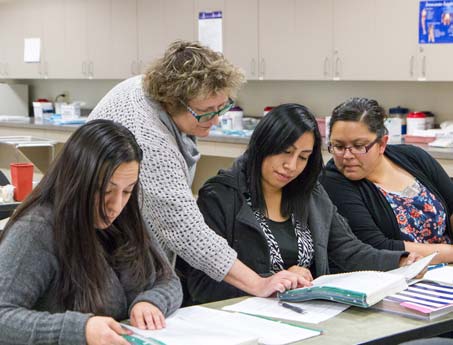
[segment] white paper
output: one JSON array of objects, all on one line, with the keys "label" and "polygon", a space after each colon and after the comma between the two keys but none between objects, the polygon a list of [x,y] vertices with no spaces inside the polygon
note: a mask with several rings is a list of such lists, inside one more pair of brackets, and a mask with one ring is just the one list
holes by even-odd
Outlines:
[{"label": "white paper", "polygon": [[0,231],[3,230],[6,225],[7,221],[8,223],[9,218],[5,218],[5,219],[0,220]]},{"label": "white paper", "polygon": [[230,305],[223,308],[224,310],[233,311],[270,317],[281,319],[312,323],[317,323],[322,322],[335,316],[347,309],[350,306],[344,304],[326,301],[307,301],[299,303],[287,303],[295,305],[304,309],[305,313],[303,314],[298,313],[279,305],[277,299],[253,297],[245,300],[236,304]]},{"label": "white paper", "polygon": [[25,38],[24,41],[24,62],[29,63],[39,63],[40,61],[41,43],[40,38]]},{"label": "white paper", "polygon": [[416,276],[428,265],[437,254],[437,252],[435,252],[415,262],[410,265],[404,266],[387,272],[390,273],[404,276],[407,280],[413,279]]},{"label": "white paper", "polygon": [[216,11],[214,12],[199,12],[198,29],[198,40],[204,45],[208,46],[213,50],[219,52],[223,52],[222,25],[222,11]]},{"label": "white paper", "polygon": [[150,337],[158,340],[168,345],[226,345],[246,343],[253,343],[253,340],[258,340],[259,344],[268,345],[281,345],[294,342],[312,337],[320,334],[320,332],[265,319],[238,313],[231,313],[197,306],[180,309],[166,320],[166,328],[161,330],[147,331],[124,325],[123,326],[130,329],[136,334],[144,338]]},{"label": "white paper", "polygon": [[442,283],[446,283],[450,285],[453,285],[453,267],[451,266],[444,266],[446,267],[437,268],[430,270],[424,275],[423,279],[426,280],[431,280]]}]

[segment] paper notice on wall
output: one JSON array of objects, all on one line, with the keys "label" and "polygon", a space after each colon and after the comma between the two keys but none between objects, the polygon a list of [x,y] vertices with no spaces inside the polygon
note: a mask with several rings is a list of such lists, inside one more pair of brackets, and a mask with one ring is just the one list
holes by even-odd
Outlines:
[{"label": "paper notice on wall", "polygon": [[29,63],[39,63],[40,61],[41,43],[40,38],[25,38],[24,41],[24,62]]},{"label": "paper notice on wall", "polygon": [[208,46],[213,50],[219,52],[223,52],[222,27],[222,11],[214,11],[212,12],[199,12],[198,29],[198,40],[204,45]]}]

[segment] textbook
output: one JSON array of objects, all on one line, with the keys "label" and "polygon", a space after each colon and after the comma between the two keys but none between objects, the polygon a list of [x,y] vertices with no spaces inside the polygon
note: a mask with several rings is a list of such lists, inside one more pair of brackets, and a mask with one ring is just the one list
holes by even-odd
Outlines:
[{"label": "textbook", "polygon": [[144,345],[256,345],[283,345],[320,335],[321,331],[273,320],[239,313],[234,313],[198,306],[192,306],[178,310],[166,320],[166,328],[159,330],[143,330],[124,324],[122,326],[133,331],[133,334],[125,337],[131,344]]},{"label": "textbook", "polygon": [[371,308],[397,314],[414,318],[430,320],[444,315],[453,311],[453,286],[427,280],[422,280],[411,283],[407,289],[395,294],[388,296]]},{"label": "textbook", "polygon": [[407,281],[418,275],[429,263],[437,253],[434,253],[410,265],[386,272],[376,271],[361,271],[346,273],[327,275],[319,277],[312,282],[314,286],[289,290],[283,293],[279,293],[278,297],[280,301],[298,302],[315,299],[322,299],[334,301],[360,307],[367,308],[375,304],[383,299],[387,296],[395,294],[408,288]]}]

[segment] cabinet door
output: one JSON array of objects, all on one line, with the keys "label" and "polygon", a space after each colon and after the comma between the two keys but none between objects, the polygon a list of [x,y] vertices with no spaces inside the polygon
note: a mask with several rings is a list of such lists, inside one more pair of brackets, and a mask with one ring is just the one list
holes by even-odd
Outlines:
[{"label": "cabinet door", "polygon": [[68,53],[65,49],[64,15],[64,0],[41,0],[40,3],[41,11],[45,13],[51,20],[42,21],[43,28],[42,41],[42,46],[41,77],[43,78],[66,78],[67,69],[65,63],[65,59]]},{"label": "cabinet door", "polygon": [[420,46],[419,60],[420,62],[420,75],[419,79],[431,81],[453,81],[453,70],[452,66],[453,56],[453,44],[425,44]]},{"label": "cabinet door", "polygon": [[14,77],[17,62],[23,61],[23,42],[21,39],[22,34],[21,29],[17,24],[20,14],[20,7],[14,2],[5,2],[0,4],[0,42],[1,46],[0,53],[0,79],[6,79]]},{"label": "cabinet door", "polygon": [[259,79],[273,80],[278,79],[298,79],[297,63],[298,59],[296,55],[296,18],[295,7],[296,0],[282,0],[278,1],[270,0],[259,0],[259,52]]},{"label": "cabinet door", "polygon": [[88,63],[87,40],[87,29],[86,0],[64,0],[64,13],[65,23],[64,27],[65,35],[64,45],[65,53],[64,63],[66,67],[65,77],[69,79],[73,79],[88,78]]},{"label": "cabinet door", "polygon": [[248,80],[254,80],[258,79],[258,0],[250,0],[246,1],[240,0],[226,0],[224,7],[223,20],[223,33],[224,55],[233,64],[243,69]]},{"label": "cabinet door", "polygon": [[334,70],[334,79],[359,80],[374,80],[378,78],[378,74],[375,68],[379,55],[376,49],[376,27],[375,4],[376,0],[334,0],[334,51],[333,60]]},{"label": "cabinet door", "polygon": [[138,50],[137,45],[137,5],[136,0],[112,0],[112,40],[110,49],[111,51],[111,57],[110,59],[112,64],[110,73],[112,78],[119,79],[127,78],[132,75],[139,74],[139,71],[137,59]]},{"label": "cabinet door", "polygon": [[88,77],[96,79],[107,79],[111,77],[112,69],[112,60],[116,58],[111,55],[110,51],[112,39],[111,35],[112,31],[111,22],[111,0],[87,0],[86,4],[87,28],[88,58]]},{"label": "cabinet door", "polygon": [[195,39],[194,30],[194,4],[193,0],[156,0],[152,1],[146,0],[138,0],[138,52],[140,72],[144,72],[148,64],[157,58],[162,56],[170,43],[178,39],[189,40],[191,41]]},{"label": "cabinet door", "polygon": [[24,40],[28,38],[41,38],[40,53],[40,61],[43,56],[42,46],[43,42],[42,35],[42,23],[36,20],[40,13],[39,2],[28,0],[10,1],[9,23],[4,27],[11,28],[11,38],[7,53],[7,60],[11,78],[40,78],[42,74],[41,62],[24,63]]},{"label": "cabinet door", "polygon": [[316,1],[306,0],[296,0],[295,17],[296,15],[294,49],[297,74],[299,79],[309,80],[332,79],[333,75],[333,62],[332,58],[333,38],[333,4],[332,0],[320,0]]},{"label": "cabinet door", "polygon": [[413,80],[418,77],[420,70],[420,60],[417,55],[418,29],[418,1],[414,0],[378,0],[376,3],[376,39],[375,46],[372,50],[378,58],[375,60],[376,80]]}]

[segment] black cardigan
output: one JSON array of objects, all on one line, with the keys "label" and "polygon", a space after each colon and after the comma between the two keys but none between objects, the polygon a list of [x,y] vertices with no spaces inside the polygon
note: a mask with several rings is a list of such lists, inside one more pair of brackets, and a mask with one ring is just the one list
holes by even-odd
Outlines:
[{"label": "black cardigan", "polygon": [[[218,175],[208,180],[199,191],[198,204],[207,224],[217,233],[225,238],[238,255],[238,259],[261,276],[269,276],[271,272],[270,254],[267,242],[252,209],[247,203],[244,195],[247,191],[245,172],[243,156],[235,161],[234,166],[228,170],[221,170]],[[324,189],[318,182],[312,192],[303,213],[301,221],[308,224],[312,236],[314,247],[314,262],[311,268],[314,277],[331,273],[364,270],[388,270],[398,267],[402,252],[394,251],[379,251],[359,241],[352,232],[344,218],[339,215]],[[218,283],[201,271],[192,268],[178,257],[177,265],[185,295],[185,304],[204,303],[241,296],[247,294],[223,281]]]},{"label": "black cardigan", "polygon": [[[379,249],[404,250],[404,243],[401,239],[399,227],[393,210],[383,195],[373,183],[365,179],[354,181],[348,180],[336,167],[332,158],[326,165],[325,173],[320,180],[340,213],[348,220],[352,230],[360,240]],[[417,178],[423,184],[437,197],[444,207],[447,214],[446,224],[447,228],[447,234],[453,239],[451,227],[449,218],[453,210],[453,184],[449,177],[437,161],[430,156],[425,150],[411,145],[388,145],[385,151],[385,156]]]}]

